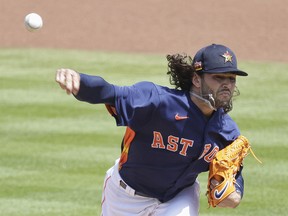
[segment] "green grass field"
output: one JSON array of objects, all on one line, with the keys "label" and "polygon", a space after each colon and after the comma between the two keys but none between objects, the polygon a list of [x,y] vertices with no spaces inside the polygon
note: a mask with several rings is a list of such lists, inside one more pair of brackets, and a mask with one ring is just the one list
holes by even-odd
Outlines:
[{"label": "green grass field", "polygon": [[[62,67],[72,68],[78,71],[103,76],[107,81],[121,85],[129,85],[139,81],[146,80],[169,86],[166,74],[167,66],[165,56],[155,55],[126,54],[114,53],[101,53],[71,50],[22,49],[0,49],[0,55],[0,208],[0,216],[37,216],[41,215],[54,216],[85,216],[100,215],[100,210],[102,183],[106,169],[111,166],[120,153],[120,143],[125,128],[115,126],[115,122],[107,113],[103,105],[92,105],[76,101],[73,96],[67,96],[54,81],[55,70]],[[236,209],[229,209],[207,208],[207,200],[205,196],[207,179],[207,173],[201,174],[199,178],[201,185],[201,202],[200,215],[251,215],[256,216],[287,215],[287,191],[288,163],[287,158],[288,146],[287,142],[288,138],[288,64],[280,63],[240,62],[240,68],[249,72],[249,77],[238,77],[238,84],[241,94],[234,102],[234,109],[230,114],[238,124],[243,134],[249,138],[252,144],[255,154],[262,160],[263,164],[259,164],[250,154],[245,160],[244,176],[245,180],[245,194],[241,205]]]}]

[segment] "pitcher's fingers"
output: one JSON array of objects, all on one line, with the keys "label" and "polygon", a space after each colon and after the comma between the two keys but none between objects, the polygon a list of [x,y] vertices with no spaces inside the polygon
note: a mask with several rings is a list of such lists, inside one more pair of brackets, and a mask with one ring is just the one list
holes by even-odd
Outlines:
[{"label": "pitcher's fingers", "polygon": [[71,94],[73,89],[73,85],[72,78],[73,78],[71,72],[68,70],[66,70],[65,73],[66,81],[65,79],[66,86],[66,90],[67,94]]},{"label": "pitcher's fingers", "polygon": [[58,83],[63,90],[66,90],[66,77],[64,73],[65,71],[62,69],[58,69],[56,73],[56,78],[55,78],[57,83]]},{"label": "pitcher's fingers", "polygon": [[60,81],[60,77],[61,69],[58,69],[57,71],[56,69],[55,80],[58,84]]},{"label": "pitcher's fingers", "polygon": [[72,73],[73,87],[72,93],[75,95],[77,95],[80,88],[80,77],[79,73],[75,72],[73,75]]},{"label": "pitcher's fingers", "polygon": [[218,184],[219,186],[219,182],[214,178],[212,178],[210,182],[210,188],[212,189],[216,187]]},{"label": "pitcher's fingers", "polygon": [[65,83],[65,78],[66,80],[64,72],[66,71],[63,69],[58,69],[56,72],[56,82],[63,84]]}]

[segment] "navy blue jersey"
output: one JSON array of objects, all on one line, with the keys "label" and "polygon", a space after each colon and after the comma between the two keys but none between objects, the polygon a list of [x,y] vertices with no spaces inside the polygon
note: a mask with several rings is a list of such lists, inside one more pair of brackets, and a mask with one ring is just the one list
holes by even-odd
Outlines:
[{"label": "navy blue jersey", "polygon": [[[109,86],[108,91],[112,98],[105,96],[105,102],[109,111],[115,118],[118,126],[126,126],[127,129],[123,139],[119,172],[124,181],[134,189],[150,196],[157,198],[161,201],[168,201],[184,188],[193,184],[200,173],[208,170],[209,164],[217,152],[235,140],[240,134],[238,127],[228,114],[225,114],[223,110],[219,109],[209,118],[205,117],[198,107],[192,102],[189,92],[167,88],[150,82],[141,82],[131,86],[117,86],[105,83],[104,86]],[[81,90],[82,85],[88,79],[81,75],[81,81],[80,90],[77,96],[79,99],[87,101],[84,95],[91,95],[93,91],[85,91]],[[92,98],[98,101],[88,101],[94,103],[101,103],[102,92]]]}]

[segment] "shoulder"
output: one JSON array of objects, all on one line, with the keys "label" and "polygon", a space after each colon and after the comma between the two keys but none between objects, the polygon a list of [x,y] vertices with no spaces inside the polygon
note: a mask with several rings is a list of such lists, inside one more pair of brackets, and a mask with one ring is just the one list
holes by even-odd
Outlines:
[{"label": "shoulder", "polygon": [[222,129],[237,128],[238,130],[238,127],[236,123],[228,113],[225,113],[223,109],[218,109],[214,114],[212,118],[214,122],[218,124],[218,126],[222,128]]},{"label": "shoulder", "polygon": [[220,149],[228,145],[232,142],[240,135],[240,131],[237,124],[236,123],[231,117],[231,116],[225,113],[224,112],[224,111],[220,109],[215,113],[215,115],[210,123],[209,131],[211,132],[213,131],[214,132],[213,134],[217,135],[218,138],[217,138],[221,144]]},{"label": "shoulder", "polygon": [[136,83],[132,86],[131,87],[141,91],[144,92],[154,92],[158,94],[159,95],[177,95],[175,96],[185,95],[185,92],[181,90],[178,90],[170,88],[166,86],[159,85],[152,82],[147,81],[144,81]]},{"label": "shoulder", "polygon": [[147,81],[140,81],[142,82],[138,82],[131,86],[129,87],[136,90],[147,92],[156,91],[157,91],[157,85],[155,83]]},{"label": "shoulder", "polygon": [[238,129],[238,125],[237,124],[232,118],[229,114],[225,114],[225,113],[221,116],[223,117],[222,120],[223,125],[227,127],[236,128]]},{"label": "shoulder", "polygon": [[230,115],[226,114],[223,115],[222,124],[222,128],[221,133],[222,137],[223,137],[228,141],[227,145],[228,144],[232,142],[240,135],[240,131],[238,126],[236,122],[232,119]]},{"label": "shoulder", "polygon": [[114,87],[116,94],[117,97],[129,97],[133,96],[148,95],[152,93],[150,92],[156,92],[156,88],[154,83],[145,81],[142,81],[129,86],[120,86],[114,85]]},{"label": "shoulder", "polygon": [[224,113],[224,112],[223,110],[223,115],[221,116],[223,116],[222,120],[223,124],[229,127],[237,128],[238,129],[237,123],[233,120],[233,119],[228,113]]},{"label": "shoulder", "polygon": [[173,89],[169,89],[168,87],[159,85],[149,81],[142,81],[140,82],[135,83],[132,87],[143,89],[156,90],[160,92],[163,91],[168,91]]}]

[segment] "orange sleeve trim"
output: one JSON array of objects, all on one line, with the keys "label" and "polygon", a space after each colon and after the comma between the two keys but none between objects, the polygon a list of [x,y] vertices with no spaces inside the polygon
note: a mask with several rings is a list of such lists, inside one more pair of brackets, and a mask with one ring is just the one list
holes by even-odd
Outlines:
[{"label": "orange sleeve trim", "polygon": [[111,115],[113,116],[117,116],[117,113],[115,107],[107,104],[105,104],[106,108]]},{"label": "orange sleeve trim", "polygon": [[134,138],[136,133],[131,128],[127,127],[126,130],[124,137],[123,144],[123,148],[120,159],[119,166],[119,171],[122,168],[123,164],[127,162],[128,158],[128,157],[130,146]]}]

